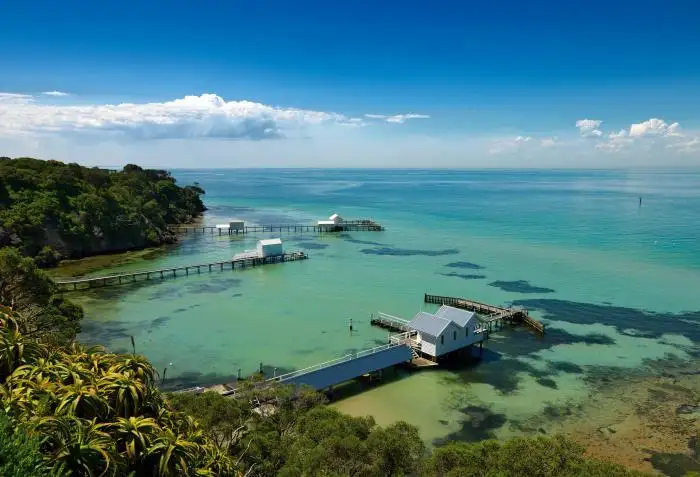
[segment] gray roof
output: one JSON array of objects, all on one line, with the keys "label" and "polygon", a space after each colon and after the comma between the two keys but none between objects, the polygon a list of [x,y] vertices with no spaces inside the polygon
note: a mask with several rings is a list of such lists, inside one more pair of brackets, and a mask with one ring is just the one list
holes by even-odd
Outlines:
[{"label": "gray roof", "polygon": [[466,327],[467,323],[477,315],[473,312],[444,305],[437,310],[434,316],[436,316],[449,320],[455,323],[461,327]]},{"label": "gray roof", "polygon": [[437,338],[445,329],[450,324],[450,320],[443,318],[424,312],[418,312],[408,324],[409,327],[418,331]]}]

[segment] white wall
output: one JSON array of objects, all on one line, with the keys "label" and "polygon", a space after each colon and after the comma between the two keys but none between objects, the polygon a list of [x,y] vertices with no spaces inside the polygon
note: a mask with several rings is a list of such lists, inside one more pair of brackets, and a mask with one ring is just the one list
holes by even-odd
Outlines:
[{"label": "white wall", "polygon": [[277,256],[283,254],[283,244],[268,244],[264,245],[258,244],[258,251],[261,257]]},{"label": "white wall", "polygon": [[433,337],[427,335],[423,335],[419,333],[421,340],[421,351],[426,354],[430,356],[436,356],[436,345]]},{"label": "white wall", "polygon": [[[474,333],[477,326],[477,320],[473,319],[468,322],[467,326],[469,333],[465,334],[465,329],[460,327],[454,323],[451,323],[443,332],[442,337],[444,337],[444,345],[439,336],[438,338],[436,344],[437,357],[445,354],[470,345],[477,342],[481,341],[483,335]],[[456,339],[454,339],[456,333]]]}]

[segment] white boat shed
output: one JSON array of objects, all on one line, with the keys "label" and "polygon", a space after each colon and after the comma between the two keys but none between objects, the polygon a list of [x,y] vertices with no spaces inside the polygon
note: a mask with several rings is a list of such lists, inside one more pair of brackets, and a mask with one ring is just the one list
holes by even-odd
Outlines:
[{"label": "white boat shed", "polygon": [[259,240],[257,244],[257,257],[263,258],[283,255],[283,247],[282,240],[278,238],[273,239]]},{"label": "white boat shed", "polygon": [[216,224],[216,228],[220,230],[227,230],[230,232],[243,232],[245,226],[244,221],[240,220],[232,220],[227,224]]},{"label": "white boat shed", "polygon": [[436,358],[485,340],[485,334],[479,325],[479,321],[476,313],[444,305],[433,314],[425,312],[420,312],[407,324],[411,329],[417,331],[416,341],[422,354],[432,358]]},{"label": "white boat shed", "polygon": [[319,220],[317,223],[318,226],[323,229],[330,229],[337,226],[342,225],[343,221],[342,217],[335,213],[330,216],[328,220]]}]

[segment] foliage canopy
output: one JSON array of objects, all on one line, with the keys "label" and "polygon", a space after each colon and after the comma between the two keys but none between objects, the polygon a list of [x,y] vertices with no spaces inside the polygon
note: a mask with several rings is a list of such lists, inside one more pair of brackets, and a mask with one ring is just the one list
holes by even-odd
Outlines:
[{"label": "foliage canopy", "polygon": [[176,238],[167,225],[188,222],[205,210],[200,197],[205,192],[197,185],[181,187],[167,171],[144,169],[134,165],[128,165],[118,172],[49,160],[45,161],[29,158],[0,158],[0,246],[18,247],[24,255],[35,258],[39,266],[53,266],[62,258],[74,258],[101,253],[135,249],[172,242]]}]

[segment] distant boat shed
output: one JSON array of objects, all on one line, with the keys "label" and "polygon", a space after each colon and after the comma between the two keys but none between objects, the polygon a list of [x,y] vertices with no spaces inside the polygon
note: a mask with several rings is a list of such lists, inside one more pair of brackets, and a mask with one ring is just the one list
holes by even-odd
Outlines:
[{"label": "distant boat shed", "polygon": [[408,323],[408,327],[418,333],[415,340],[422,354],[434,359],[482,341],[485,339],[485,334],[479,326],[479,321],[476,313],[444,305],[433,314],[425,312],[420,312]]},{"label": "distant boat shed", "polygon": [[259,240],[257,246],[257,256],[261,258],[283,255],[283,247],[282,240],[278,238],[273,239]]},{"label": "distant boat shed", "polygon": [[343,221],[342,217],[335,213],[330,216],[328,220],[320,220],[316,223],[321,230],[331,230],[342,225]]},{"label": "distant boat shed", "polygon": [[234,233],[238,234],[239,232],[241,233],[245,231],[245,225],[244,221],[240,220],[232,220],[227,224],[217,224],[216,227],[219,231],[219,235],[224,230],[228,232],[229,234]]}]

